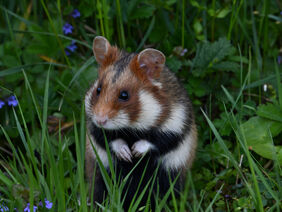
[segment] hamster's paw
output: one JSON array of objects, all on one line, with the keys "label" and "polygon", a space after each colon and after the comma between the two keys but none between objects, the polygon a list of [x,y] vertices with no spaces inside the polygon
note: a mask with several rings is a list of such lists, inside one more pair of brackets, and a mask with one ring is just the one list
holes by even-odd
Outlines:
[{"label": "hamster's paw", "polygon": [[140,140],[136,142],[135,142],[131,148],[132,152],[132,154],[136,157],[140,157],[147,153],[150,150],[154,148],[153,144],[152,144],[146,140]]},{"label": "hamster's paw", "polygon": [[114,152],[118,159],[130,162],[132,162],[131,157],[132,159],[132,155],[130,150],[128,146],[125,141],[121,139],[119,139],[112,141],[110,144],[110,146],[113,152]]}]

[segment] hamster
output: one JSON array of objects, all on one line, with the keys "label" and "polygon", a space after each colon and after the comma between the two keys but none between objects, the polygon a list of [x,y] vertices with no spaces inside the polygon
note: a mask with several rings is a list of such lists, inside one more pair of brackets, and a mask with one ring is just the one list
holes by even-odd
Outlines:
[{"label": "hamster", "polygon": [[[141,184],[140,193],[157,169],[157,174],[151,197],[152,209],[154,210],[154,196],[157,192],[161,198],[168,190],[172,182],[178,177],[174,188],[177,193],[183,186],[186,172],[191,166],[194,159],[197,143],[197,133],[192,106],[185,89],[178,81],[174,74],[165,66],[165,55],[156,49],[148,48],[138,53],[128,53],[119,49],[115,46],[111,46],[107,39],[101,36],[96,36],[93,43],[93,51],[97,62],[99,66],[98,77],[87,92],[85,98],[85,107],[88,135],[86,143],[86,173],[90,182],[94,174],[94,168],[97,163],[93,145],[105,168],[109,171],[109,163],[106,150],[103,129],[105,133],[112,155],[114,165],[118,171],[117,176],[125,177],[142,157],[141,161],[132,173],[124,193],[126,197],[123,208],[127,210],[140,182],[140,178],[145,169],[145,174]],[[94,200],[101,203],[107,192],[99,168],[96,168],[94,184]],[[140,206],[146,205],[147,193],[141,202]]]}]

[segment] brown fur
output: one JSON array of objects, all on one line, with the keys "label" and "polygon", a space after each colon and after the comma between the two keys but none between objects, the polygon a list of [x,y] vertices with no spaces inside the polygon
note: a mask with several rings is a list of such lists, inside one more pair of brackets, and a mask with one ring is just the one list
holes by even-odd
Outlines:
[{"label": "brown fur", "polygon": [[[137,122],[141,112],[141,103],[139,99],[140,90],[144,90],[152,95],[158,102],[161,106],[162,110],[160,115],[153,125],[153,127],[160,127],[170,118],[174,105],[182,105],[186,110],[187,115],[182,132],[186,135],[191,135],[190,144],[191,149],[190,154],[185,164],[181,167],[177,166],[177,171],[179,171],[181,184],[184,185],[187,171],[192,165],[195,155],[197,144],[197,130],[194,119],[191,103],[187,96],[187,92],[180,84],[175,75],[168,70],[165,66],[165,57],[161,52],[151,49],[147,49],[136,55],[132,54],[130,55],[119,50],[115,45],[113,48],[105,38],[101,37],[97,39],[98,44],[96,49],[93,47],[94,54],[100,58],[97,62],[100,63],[98,84],[93,90],[91,102],[91,107],[94,114],[98,114],[102,116],[106,116],[110,119],[114,118],[121,110],[128,114],[130,123]],[[87,136],[86,147],[86,172],[88,180],[91,182],[95,173],[96,177],[94,183],[95,188],[100,185],[95,185],[101,178],[101,174],[99,168],[94,172],[94,168],[97,164],[89,138]],[[128,91],[130,97],[128,101],[119,101],[120,91]],[[101,86],[100,99],[97,95],[97,86]],[[98,197],[102,194],[98,191],[94,189],[94,196]],[[103,49],[104,45],[107,48]]]},{"label": "brown fur", "polygon": [[[141,107],[138,96],[140,85],[140,81],[129,71],[123,71],[123,77],[119,80],[118,84],[113,85],[112,80],[113,76],[115,73],[113,70],[113,66],[109,65],[107,67],[101,68],[101,72],[99,74],[100,81],[102,85],[101,94],[104,98],[98,98],[96,93],[97,88],[94,89],[92,97],[92,108],[94,113],[98,114],[103,115],[107,114],[109,118],[115,117],[120,110],[123,109],[126,111],[129,116],[130,121],[133,122],[138,119],[138,110],[139,112]],[[123,90],[127,90],[129,92],[130,98],[128,102],[122,102],[118,100],[119,93]]]},{"label": "brown fur", "polygon": [[140,67],[140,65],[138,61],[138,55],[136,55],[132,60],[132,62],[130,64],[130,69],[139,80],[144,84],[145,84],[149,83],[148,78],[146,74]]},{"label": "brown fur", "polygon": [[102,64],[101,70],[102,70],[108,66],[111,65],[119,58],[120,52],[116,46],[112,47],[111,45],[110,48],[108,50],[107,55],[106,53],[105,58]]}]

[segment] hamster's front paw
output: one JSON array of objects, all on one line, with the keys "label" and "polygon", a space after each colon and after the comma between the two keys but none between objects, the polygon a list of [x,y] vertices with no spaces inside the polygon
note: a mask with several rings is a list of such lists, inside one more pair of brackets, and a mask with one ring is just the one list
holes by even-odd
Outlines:
[{"label": "hamster's front paw", "polygon": [[136,157],[140,157],[147,153],[150,149],[153,149],[153,144],[152,144],[146,140],[140,140],[136,142],[135,142],[131,148],[132,152],[132,154]]},{"label": "hamster's front paw", "polygon": [[128,146],[125,141],[121,139],[119,139],[112,141],[110,144],[110,146],[112,150],[119,159],[122,160],[129,162],[132,162],[131,157],[132,159],[132,155],[130,150]]}]

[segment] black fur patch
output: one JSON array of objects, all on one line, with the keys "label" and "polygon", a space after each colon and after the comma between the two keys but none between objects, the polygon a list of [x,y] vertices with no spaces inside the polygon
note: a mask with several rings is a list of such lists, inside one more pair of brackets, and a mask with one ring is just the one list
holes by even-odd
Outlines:
[{"label": "black fur patch", "polygon": [[123,55],[119,60],[114,63],[114,68],[116,72],[112,80],[112,83],[115,83],[121,74],[129,64],[131,60],[135,54],[134,53],[130,54],[123,53]]},{"label": "black fur patch", "polygon": [[[130,147],[137,141],[143,139],[148,141],[152,143],[156,148],[156,149],[152,151],[154,155],[162,155],[167,153],[178,147],[178,145],[182,142],[183,138],[183,134],[180,134],[172,132],[161,132],[156,128],[152,128],[149,130],[142,130],[126,129],[127,128],[119,130],[104,130],[108,143],[116,139],[122,139],[127,142],[128,146]],[[91,130],[91,134],[95,139],[98,144],[105,149],[105,142],[104,135],[102,129],[98,127],[92,123]]]},{"label": "black fur patch", "polygon": [[[120,138],[126,141],[130,148],[137,140],[144,139],[154,144],[156,149],[149,152],[142,158],[141,163],[139,158],[132,158],[132,163],[120,160],[114,156],[114,165],[116,169],[116,178],[123,180],[134,167],[136,167],[129,178],[123,191],[122,197],[126,196],[123,207],[125,211],[127,211],[134,196],[137,191],[137,199],[149,181],[156,175],[155,182],[151,182],[139,206],[144,206],[148,198],[150,188],[153,188],[152,196],[150,197],[151,207],[154,211],[155,195],[159,193],[159,197],[163,197],[169,189],[172,182],[176,181],[174,187],[174,191],[180,191],[181,189],[179,180],[177,180],[178,172],[166,170],[159,162],[159,157],[164,154],[176,148],[182,140],[182,135],[174,133],[164,133],[159,131],[155,128],[144,131],[140,131],[131,129],[113,130],[104,130],[108,143],[118,138]],[[102,129],[92,123],[91,128],[91,134],[102,148],[105,148],[105,141]],[[102,178],[98,184],[104,185]],[[141,178],[145,169],[145,173],[141,182]],[[135,166],[139,161],[139,165]],[[110,172],[108,169],[108,173],[110,176]],[[177,196],[177,192],[174,194]],[[138,191],[138,186],[140,187]],[[101,193],[105,192],[100,191]]]}]

